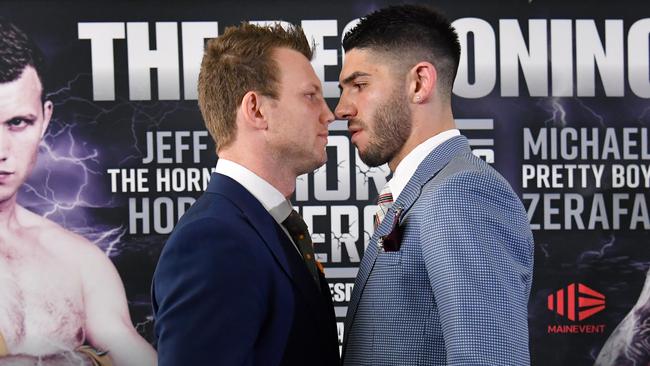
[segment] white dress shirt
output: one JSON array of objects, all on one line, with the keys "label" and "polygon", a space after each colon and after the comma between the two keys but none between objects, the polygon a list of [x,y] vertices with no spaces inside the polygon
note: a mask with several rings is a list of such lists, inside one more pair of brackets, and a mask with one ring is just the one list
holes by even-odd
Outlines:
[{"label": "white dress shirt", "polygon": [[227,176],[231,178],[240,184],[257,199],[279,225],[294,245],[300,255],[300,252],[284,225],[282,223],[290,214],[293,209],[291,203],[282,193],[269,183],[242,165],[226,159],[219,158],[216,167],[215,171],[220,174]]},{"label": "white dress shirt", "polygon": [[397,200],[400,194],[415,172],[424,159],[439,145],[455,136],[461,135],[458,129],[450,129],[442,132],[428,139],[417,146],[400,162],[396,168],[390,181],[385,184],[388,184],[393,197],[393,201]]}]

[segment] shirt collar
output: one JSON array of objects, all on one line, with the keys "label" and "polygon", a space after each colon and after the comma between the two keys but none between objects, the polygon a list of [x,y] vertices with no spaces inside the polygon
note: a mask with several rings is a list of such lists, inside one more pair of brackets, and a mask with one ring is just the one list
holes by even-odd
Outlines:
[{"label": "shirt collar", "polygon": [[459,129],[450,129],[442,132],[428,139],[417,146],[400,162],[396,168],[392,178],[387,184],[389,185],[394,201],[398,199],[397,198],[411,178],[422,161],[439,145],[455,136],[459,136],[460,134]]},{"label": "shirt collar", "polygon": [[288,217],[291,212],[292,208],[290,201],[286,199],[279,190],[247,168],[239,164],[232,161],[220,158],[217,162],[215,171],[231,178],[240,184],[256,198],[271,215],[279,225]]}]

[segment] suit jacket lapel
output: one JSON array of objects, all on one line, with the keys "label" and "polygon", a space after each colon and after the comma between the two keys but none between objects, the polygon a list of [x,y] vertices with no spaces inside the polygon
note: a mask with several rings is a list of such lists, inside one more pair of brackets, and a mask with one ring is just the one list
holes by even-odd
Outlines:
[{"label": "suit jacket lapel", "polygon": [[468,153],[472,153],[467,140],[463,135],[456,136],[444,142],[434,149],[420,164],[407,185],[403,190],[394,205],[396,208],[400,206],[403,210],[401,217],[404,218],[414,203],[420,195],[422,187],[428,182],[444,167],[456,156]]},{"label": "suit jacket lapel", "polygon": [[395,202],[386,214],[384,219],[372,236],[363,257],[355,282],[355,286],[346,317],[346,333],[344,347],[347,343],[347,336],[354,319],[359,300],[379,252],[379,238],[388,234],[391,230],[392,218],[398,208],[402,209],[400,224],[421,193],[422,187],[430,180],[457,155],[470,152],[467,139],[461,135],[452,138],[444,142],[433,150],[421,163]]},{"label": "suit jacket lapel", "polygon": [[251,226],[255,229],[282,269],[303,295],[309,304],[317,308],[322,301],[316,302],[321,296],[298,252],[279,225],[257,199],[240,184],[229,177],[218,173],[213,173],[206,192],[220,194],[229,198],[235,205],[239,207]]}]

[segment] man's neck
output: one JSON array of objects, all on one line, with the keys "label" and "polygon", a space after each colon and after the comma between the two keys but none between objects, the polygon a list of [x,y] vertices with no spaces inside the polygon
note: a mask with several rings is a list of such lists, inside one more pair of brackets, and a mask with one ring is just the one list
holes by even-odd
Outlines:
[{"label": "man's neck", "polygon": [[276,163],[268,159],[260,158],[253,153],[239,154],[231,150],[219,151],[219,157],[236,163],[246,168],[270,184],[280,192],[284,196],[288,198],[292,195],[295,190],[296,180],[297,176],[287,167]]},{"label": "man's neck", "polygon": [[411,133],[409,137],[400,150],[388,162],[389,169],[394,173],[400,162],[412,151],[423,142],[436,135],[445,131],[456,128],[453,116],[450,107],[440,111],[426,111],[426,113],[414,114]]},{"label": "man's neck", "polygon": [[16,195],[4,201],[0,201],[0,232],[8,232],[10,226],[15,226],[17,221],[16,214],[16,207],[17,205],[16,200]]}]

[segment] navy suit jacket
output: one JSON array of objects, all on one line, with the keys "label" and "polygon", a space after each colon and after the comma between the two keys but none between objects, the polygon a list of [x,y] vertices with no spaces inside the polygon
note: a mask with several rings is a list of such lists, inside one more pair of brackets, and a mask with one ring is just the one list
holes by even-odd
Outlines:
[{"label": "navy suit jacket", "polygon": [[[359,269],[346,319],[346,337],[343,348],[344,365],[500,365],[517,366],[529,364],[527,309],[533,271],[533,237],[523,205],[506,180],[485,162],[473,155],[465,137],[457,136],[436,147],[419,166],[371,238]],[[391,232],[391,225],[398,209],[402,210],[398,227],[402,231],[401,246],[398,251],[385,251],[379,247],[381,237]]]},{"label": "navy suit jacket", "polygon": [[321,292],[317,288],[302,259],[285,233],[259,201],[237,182],[226,176],[214,172],[207,190],[182,217],[164,247],[154,275],[152,291],[159,365],[339,365],[339,353],[335,318],[328,286],[321,275]]}]

